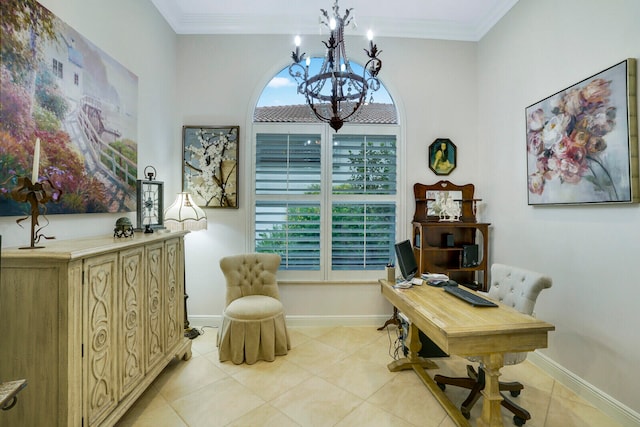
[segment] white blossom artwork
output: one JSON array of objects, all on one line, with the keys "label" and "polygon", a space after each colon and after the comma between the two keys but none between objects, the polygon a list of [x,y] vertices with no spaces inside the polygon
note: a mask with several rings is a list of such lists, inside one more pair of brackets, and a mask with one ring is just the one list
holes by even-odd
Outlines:
[{"label": "white blossom artwork", "polygon": [[194,200],[200,207],[238,208],[238,148],[239,126],[218,127],[196,126],[183,126],[184,157],[183,162],[183,190],[192,194]]}]

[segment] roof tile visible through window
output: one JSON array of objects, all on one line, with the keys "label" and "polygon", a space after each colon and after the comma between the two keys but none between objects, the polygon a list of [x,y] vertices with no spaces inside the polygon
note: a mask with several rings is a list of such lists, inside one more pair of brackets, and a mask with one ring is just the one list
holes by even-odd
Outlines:
[{"label": "roof tile visible through window", "polygon": [[[271,122],[302,123],[308,123],[319,122],[307,104],[300,105],[271,106],[261,107],[256,107],[254,111],[254,122],[259,123]],[[392,104],[371,103],[362,106],[359,113],[348,121],[351,123],[362,124],[397,124],[397,116],[395,106]]]}]

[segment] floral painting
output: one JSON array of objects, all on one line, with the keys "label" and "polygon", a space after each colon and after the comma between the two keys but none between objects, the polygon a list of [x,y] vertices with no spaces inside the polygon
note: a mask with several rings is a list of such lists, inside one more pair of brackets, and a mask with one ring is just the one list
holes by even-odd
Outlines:
[{"label": "floral painting", "polygon": [[638,176],[637,149],[638,141],[631,138],[638,132],[630,132],[630,127],[637,129],[635,90],[636,86],[635,59],[628,59],[526,108],[527,139],[528,199],[530,205],[549,204],[564,204],[637,202],[637,182]]},{"label": "floral painting", "polygon": [[[62,192],[59,198],[45,205],[47,214],[126,212],[136,210],[138,77],[34,0],[12,0],[3,4],[0,20],[0,216],[23,216],[30,212],[30,204],[11,198],[11,192],[17,188],[20,178],[26,176],[41,182],[49,182]],[[36,140],[41,142],[36,150]]]},{"label": "floral painting", "polygon": [[183,126],[184,157],[183,162],[183,190],[192,194],[194,201],[201,207],[238,208],[238,156],[239,126],[218,127],[196,126]]}]

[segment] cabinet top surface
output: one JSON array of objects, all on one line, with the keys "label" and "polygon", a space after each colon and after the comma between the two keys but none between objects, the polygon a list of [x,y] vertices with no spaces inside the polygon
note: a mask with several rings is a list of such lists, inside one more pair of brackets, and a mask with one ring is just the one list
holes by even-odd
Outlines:
[{"label": "cabinet top surface", "polygon": [[116,238],[108,235],[75,239],[46,241],[42,244],[43,248],[33,249],[20,249],[16,247],[3,248],[1,253],[2,259],[46,259],[69,260],[80,258],[90,255],[93,255],[140,246],[155,242],[159,242],[173,238],[182,237],[190,232],[188,231],[157,231],[149,234],[137,233],[131,238]]}]

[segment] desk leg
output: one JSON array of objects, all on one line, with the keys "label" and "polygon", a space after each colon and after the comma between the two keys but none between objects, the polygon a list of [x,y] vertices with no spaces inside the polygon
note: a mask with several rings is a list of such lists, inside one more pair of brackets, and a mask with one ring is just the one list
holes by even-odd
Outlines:
[{"label": "desk leg", "polygon": [[438,365],[433,361],[417,356],[422,346],[419,337],[419,330],[412,323],[409,325],[408,338],[409,343],[408,348],[408,356],[395,361],[387,365],[389,371],[394,372],[411,369],[413,369],[414,365],[418,365],[425,369],[437,369]]},{"label": "desk leg", "polygon": [[502,397],[499,391],[499,383],[500,369],[503,367],[504,361],[503,353],[484,355],[485,386],[481,393],[483,396],[483,404],[481,416],[477,421],[477,427],[503,427],[501,411],[501,405]]},{"label": "desk leg", "polygon": [[379,331],[383,330],[385,328],[389,325],[392,324],[398,327],[400,327],[400,321],[398,317],[398,309],[394,306],[393,310],[393,314],[391,318],[385,321],[384,325],[376,329]]},{"label": "desk leg", "polygon": [[393,372],[409,369],[413,369],[428,389],[449,415],[454,424],[458,427],[470,427],[469,423],[464,417],[460,411],[450,400],[438,386],[432,378],[426,373],[425,369],[434,369],[438,367],[436,363],[432,361],[418,356],[420,350],[422,345],[419,338],[419,329],[410,323],[409,334],[408,357],[393,362],[388,365],[388,369]]}]

